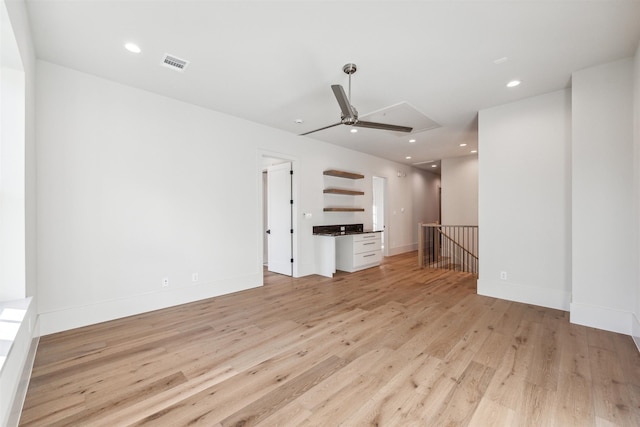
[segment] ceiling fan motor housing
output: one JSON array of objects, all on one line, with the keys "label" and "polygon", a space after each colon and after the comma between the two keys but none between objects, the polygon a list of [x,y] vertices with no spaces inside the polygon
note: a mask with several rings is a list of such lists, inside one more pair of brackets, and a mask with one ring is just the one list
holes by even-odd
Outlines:
[{"label": "ceiling fan motor housing", "polygon": [[352,125],[358,122],[358,113],[356,109],[351,104],[351,107],[353,111],[353,115],[348,116],[343,114],[341,116],[341,122],[346,125]]}]

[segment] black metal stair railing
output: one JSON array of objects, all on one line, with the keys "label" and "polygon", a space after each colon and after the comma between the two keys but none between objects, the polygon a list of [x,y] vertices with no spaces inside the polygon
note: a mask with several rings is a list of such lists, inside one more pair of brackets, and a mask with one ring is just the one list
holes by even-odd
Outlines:
[{"label": "black metal stair railing", "polygon": [[419,223],[418,228],[418,260],[420,268],[439,268],[478,274],[478,226],[429,224]]}]

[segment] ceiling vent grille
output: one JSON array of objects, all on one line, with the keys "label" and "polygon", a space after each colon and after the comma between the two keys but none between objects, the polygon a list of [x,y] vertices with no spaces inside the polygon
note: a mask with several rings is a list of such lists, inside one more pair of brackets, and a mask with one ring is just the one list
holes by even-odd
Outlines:
[{"label": "ceiling vent grille", "polygon": [[181,59],[169,54],[165,54],[162,61],[162,65],[171,69],[178,71],[184,71],[189,64],[189,61]]}]

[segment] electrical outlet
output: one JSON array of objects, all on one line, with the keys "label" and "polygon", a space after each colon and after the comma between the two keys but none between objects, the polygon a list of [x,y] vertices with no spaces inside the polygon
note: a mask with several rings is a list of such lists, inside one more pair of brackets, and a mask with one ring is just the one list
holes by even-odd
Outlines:
[{"label": "electrical outlet", "polygon": [[507,273],[506,271],[502,271],[501,273],[500,271],[500,279],[503,280],[507,280]]},{"label": "electrical outlet", "polygon": [[197,282],[199,279],[199,277],[198,273],[192,273],[192,282]]},{"label": "electrical outlet", "polygon": [[162,287],[168,287],[169,285],[169,279],[170,278],[166,277],[162,279]]}]

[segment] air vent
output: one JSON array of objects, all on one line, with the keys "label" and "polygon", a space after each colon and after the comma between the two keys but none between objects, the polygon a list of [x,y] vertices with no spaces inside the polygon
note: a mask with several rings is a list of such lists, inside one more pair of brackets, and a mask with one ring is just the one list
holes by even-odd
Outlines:
[{"label": "air vent", "polygon": [[187,66],[189,65],[189,61],[181,59],[169,54],[165,54],[162,61],[162,65],[171,69],[178,71],[184,71]]}]

